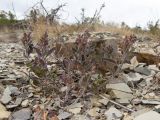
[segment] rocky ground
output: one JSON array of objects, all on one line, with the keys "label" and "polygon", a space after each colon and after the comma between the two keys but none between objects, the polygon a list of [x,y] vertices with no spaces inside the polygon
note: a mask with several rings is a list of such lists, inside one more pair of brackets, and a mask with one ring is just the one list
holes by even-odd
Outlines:
[{"label": "rocky ground", "polygon": [[[18,42],[14,43],[10,42],[8,43],[4,42],[4,41],[0,43],[0,120],[10,119],[11,120],[38,120],[45,119],[45,114],[53,116],[51,120],[122,120],[160,120],[160,60],[158,56],[160,53],[160,48],[159,43],[147,38],[139,38],[139,40],[135,45],[135,53],[142,55],[147,55],[141,58],[140,62],[136,55],[131,59],[129,63],[124,63],[122,67],[123,71],[122,76],[122,80],[117,80],[116,82],[112,82],[106,85],[106,93],[102,93],[97,96],[93,96],[89,98],[90,100],[85,101],[72,104],[64,108],[60,106],[60,100],[46,97],[42,97],[39,93],[39,89],[29,84],[27,74],[28,69],[25,65],[26,60],[23,56],[23,49],[22,45]],[[97,34],[97,38],[106,36],[102,34],[101,35]],[[93,79],[96,79],[97,75],[93,75]],[[43,118],[40,113],[44,112]],[[46,108],[48,112],[43,111]],[[156,59],[152,60],[154,56]],[[149,61],[153,61],[150,64]]]}]

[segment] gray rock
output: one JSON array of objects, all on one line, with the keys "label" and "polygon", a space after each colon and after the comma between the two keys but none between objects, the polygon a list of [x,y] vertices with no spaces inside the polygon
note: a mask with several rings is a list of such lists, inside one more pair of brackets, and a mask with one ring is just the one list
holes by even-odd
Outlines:
[{"label": "gray rock", "polygon": [[71,120],[92,120],[90,118],[85,115],[76,115],[72,117]]},{"label": "gray rock", "polygon": [[118,120],[122,119],[123,115],[119,110],[113,107],[110,107],[112,108],[108,108],[110,109],[108,110],[104,113],[107,119],[108,120]]},{"label": "gray rock", "polygon": [[11,92],[8,86],[4,91],[2,97],[0,101],[4,104],[5,104],[9,103],[12,99],[10,95],[11,95]]},{"label": "gray rock", "polygon": [[20,93],[20,92],[17,87],[15,87],[11,85],[10,85],[8,86],[7,86],[3,93],[3,95],[1,99],[1,101],[3,104],[7,104],[8,103],[12,100],[11,95],[19,95]]},{"label": "gray rock", "polygon": [[131,90],[128,86],[127,84],[123,83],[119,83],[115,84],[107,84],[106,87],[108,91],[109,89],[109,93],[112,99],[116,99],[117,101],[117,102],[125,104],[129,104],[131,100],[132,99],[133,99],[132,91]]},{"label": "gray rock", "polygon": [[8,86],[10,90],[12,95],[19,95],[20,93],[20,92],[17,87],[15,87],[11,85]]},{"label": "gray rock", "polygon": [[144,104],[153,105],[160,105],[160,102],[159,101],[149,100],[142,100],[143,105]]},{"label": "gray rock", "polygon": [[12,120],[30,120],[32,111],[30,111],[32,110],[28,108],[24,108],[20,110],[15,112],[10,116],[12,116]]},{"label": "gray rock", "polygon": [[125,74],[124,75],[126,78],[127,84],[132,85],[132,83],[135,84],[139,83],[143,78],[143,76],[141,74],[137,73],[129,72],[131,73]]},{"label": "gray rock", "polygon": [[124,92],[116,90],[112,90],[109,92],[112,99],[118,99],[118,100],[122,99],[121,102],[122,100],[125,101],[123,100],[127,101],[127,103],[131,100],[133,99],[133,95],[129,93]]},{"label": "gray rock", "polygon": [[115,90],[124,92],[128,93],[132,93],[131,89],[129,87],[126,83],[117,83],[115,84],[107,84],[106,87],[107,90]]},{"label": "gray rock", "polygon": [[22,100],[22,98],[21,97],[17,97],[15,103],[17,106],[21,104]]},{"label": "gray rock", "polygon": [[135,71],[136,72],[137,72],[144,75],[148,76],[151,75],[151,70],[150,70],[146,67],[138,67],[134,69]]},{"label": "gray rock", "polygon": [[134,120],[160,120],[160,114],[154,111],[151,111],[147,112],[136,117],[135,118]]},{"label": "gray rock", "polygon": [[63,120],[71,117],[73,115],[71,113],[60,110],[59,113],[58,118],[59,120]]}]

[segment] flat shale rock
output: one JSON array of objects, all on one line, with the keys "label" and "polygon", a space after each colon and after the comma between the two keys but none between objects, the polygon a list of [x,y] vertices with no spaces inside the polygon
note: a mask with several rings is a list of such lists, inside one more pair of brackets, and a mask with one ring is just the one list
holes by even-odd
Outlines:
[{"label": "flat shale rock", "polygon": [[112,108],[108,108],[110,109],[105,112],[105,117],[106,115],[107,120],[121,120],[123,116],[123,114],[117,109],[113,107],[110,107]]},{"label": "flat shale rock", "polygon": [[80,113],[83,106],[81,103],[73,103],[75,104],[71,104],[70,106],[67,106],[67,110],[72,113],[75,114],[76,114]]},{"label": "flat shale rock", "polygon": [[144,75],[148,76],[151,75],[151,70],[150,70],[146,67],[138,67],[134,69],[135,71],[136,72],[137,72]]},{"label": "flat shale rock", "polygon": [[148,105],[146,104],[151,105],[160,105],[160,102],[155,100],[142,100],[142,103]]},{"label": "flat shale rock", "polygon": [[76,115],[72,117],[71,120],[92,120],[90,118],[85,115]]},{"label": "flat shale rock", "polygon": [[118,83],[116,84],[107,84],[106,87],[108,91],[109,89],[109,95],[110,95],[112,99],[116,99],[117,101],[118,102],[126,105],[127,103],[128,105],[133,98],[132,92],[130,88],[129,88],[127,84],[123,83]]},{"label": "flat shale rock", "polygon": [[5,104],[9,103],[12,99],[10,95],[11,95],[11,92],[8,86],[4,91],[2,96],[0,100],[3,104]]},{"label": "flat shale rock", "polygon": [[32,111],[30,110],[32,109],[27,108],[23,108],[25,109],[22,109],[13,113],[11,116],[13,118],[10,120],[30,120]]},{"label": "flat shale rock", "polygon": [[160,114],[154,111],[151,111],[147,112],[136,117],[135,118],[134,120],[160,120]]},{"label": "flat shale rock", "polygon": [[125,105],[131,103],[129,102],[133,99],[133,95],[129,93],[123,92],[116,90],[111,90],[110,92],[111,98],[116,99],[116,101],[120,103]]},{"label": "flat shale rock", "polygon": [[71,113],[67,112],[61,110],[59,113],[58,118],[59,120],[63,120],[71,117],[73,115]]},{"label": "flat shale rock", "polygon": [[127,84],[129,84],[129,85],[133,83],[134,84],[136,84],[140,82],[143,78],[143,76],[141,74],[137,73],[129,72],[131,73],[125,74],[124,73],[125,78],[126,76]]},{"label": "flat shale rock", "polygon": [[132,93],[132,92],[128,85],[124,83],[117,83],[115,84],[107,84],[106,87],[107,90],[115,90],[124,92],[128,93]]}]

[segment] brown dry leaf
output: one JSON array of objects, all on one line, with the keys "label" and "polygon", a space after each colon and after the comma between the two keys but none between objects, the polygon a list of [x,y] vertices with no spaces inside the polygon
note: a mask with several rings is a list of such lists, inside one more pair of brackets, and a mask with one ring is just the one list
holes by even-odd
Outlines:
[{"label": "brown dry leaf", "polygon": [[43,120],[47,120],[48,111],[44,111],[43,114]]},{"label": "brown dry leaf", "polygon": [[57,116],[55,114],[55,116],[50,119],[52,120],[59,120]]}]

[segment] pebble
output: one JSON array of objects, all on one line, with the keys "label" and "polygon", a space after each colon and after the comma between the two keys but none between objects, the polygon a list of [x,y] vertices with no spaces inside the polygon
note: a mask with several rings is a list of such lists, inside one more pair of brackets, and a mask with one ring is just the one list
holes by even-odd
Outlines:
[{"label": "pebble", "polygon": [[108,120],[120,120],[123,116],[123,115],[119,110],[114,107],[110,107],[109,110],[108,110],[104,113],[107,119]]},{"label": "pebble", "polygon": [[29,104],[29,100],[27,99],[23,101],[22,100],[21,106],[23,107],[27,107]]}]

